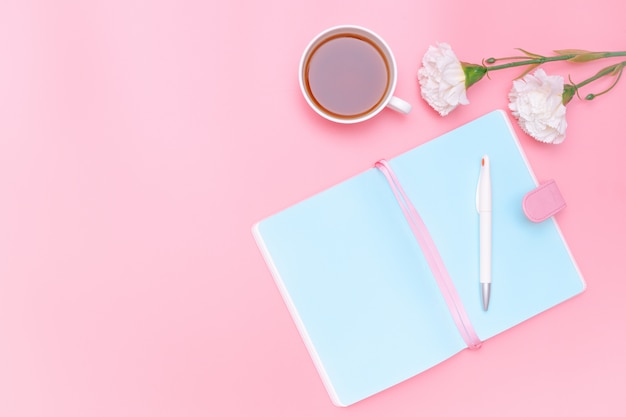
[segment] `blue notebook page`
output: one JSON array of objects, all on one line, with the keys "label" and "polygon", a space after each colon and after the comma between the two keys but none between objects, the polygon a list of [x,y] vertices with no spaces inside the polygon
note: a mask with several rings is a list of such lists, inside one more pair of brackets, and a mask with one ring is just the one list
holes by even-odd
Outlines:
[{"label": "blue notebook page", "polygon": [[[443,361],[466,347],[455,325],[417,242],[384,176],[373,168],[257,223],[253,232],[330,395],[336,405],[349,405],[409,378]],[[389,161],[405,191],[422,217],[436,244],[479,337],[485,340],[583,291],[584,283],[555,222],[551,219],[537,225],[525,219],[521,206],[522,196],[535,187],[536,183],[504,113],[495,111]],[[482,312],[478,271],[478,217],[474,203],[481,157],[488,153],[491,161],[493,200],[493,284],[489,312]]]}]

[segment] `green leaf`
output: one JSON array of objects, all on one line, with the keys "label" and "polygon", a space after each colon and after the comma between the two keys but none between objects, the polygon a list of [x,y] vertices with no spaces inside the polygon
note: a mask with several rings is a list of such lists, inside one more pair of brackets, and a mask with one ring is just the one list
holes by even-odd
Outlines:
[{"label": "green leaf", "polygon": [[568,60],[568,61],[573,62],[587,62],[605,57],[605,53],[597,52],[587,52],[589,53],[584,53],[576,56]]},{"label": "green leaf", "polygon": [[519,79],[523,78],[523,77],[534,69],[538,67],[541,64],[534,64],[530,65],[517,77],[514,79]]},{"label": "green leaf", "polygon": [[564,49],[562,50],[555,50],[554,52],[559,55],[579,55],[593,53],[590,51],[578,49]]},{"label": "green leaf", "polygon": [[514,48],[522,52],[526,55],[533,58],[539,59],[544,58],[543,56],[529,52],[523,49],[519,48]]},{"label": "green leaf", "polygon": [[619,64],[616,64],[614,69],[612,73],[610,74],[613,76],[621,76],[621,72],[622,73],[625,66],[626,66],[626,62],[623,62]]}]

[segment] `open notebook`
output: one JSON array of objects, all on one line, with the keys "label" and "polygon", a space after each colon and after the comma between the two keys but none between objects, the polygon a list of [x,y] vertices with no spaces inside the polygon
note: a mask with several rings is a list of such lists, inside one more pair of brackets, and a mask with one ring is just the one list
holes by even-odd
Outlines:
[{"label": "open notebook", "polygon": [[[344,407],[418,374],[466,348],[417,242],[383,174],[377,168],[372,168],[257,223],[252,231],[334,403]],[[525,217],[521,205],[523,196],[537,184],[504,111],[494,111],[438,138],[387,161],[428,228],[477,334],[483,341],[584,291],[585,285],[554,218],[534,224]],[[481,157],[486,154],[490,156],[493,197],[492,280],[491,302],[487,312],[482,310],[479,280],[479,219],[476,209],[476,193]]]}]

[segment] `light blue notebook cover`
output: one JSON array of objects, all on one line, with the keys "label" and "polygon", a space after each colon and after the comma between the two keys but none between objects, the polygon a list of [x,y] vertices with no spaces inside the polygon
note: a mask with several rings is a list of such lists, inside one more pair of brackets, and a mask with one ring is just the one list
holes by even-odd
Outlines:
[{"label": "light blue notebook cover", "polygon": [[[433,276],[387,181],[378,169],[373,168],[255,224],[253,233],[321,376],[333,402],[341,406],[349,405],[416,375],[467,348],[455,325]],[[521,205],[523,196],[538,185],[504,112],[495,111],[388,161],[431,234],[480,339],[485,340],[583,291],[585,284],[554,219],[534,224],[525,217]],[[492,282],[491,302],[487,312],[482,311],[479,281],[479,224],[475,201],[481,158],[486,153],[490,157],[493,195]]]}]

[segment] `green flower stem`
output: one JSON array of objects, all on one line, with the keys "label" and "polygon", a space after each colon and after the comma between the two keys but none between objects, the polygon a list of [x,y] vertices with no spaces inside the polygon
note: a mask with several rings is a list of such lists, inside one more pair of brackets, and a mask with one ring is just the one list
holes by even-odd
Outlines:
[{"label": "green flower stem", "polygon": [[572,54],[568,55],[563,55],[551,57],[544,57],[522,61],[513,62],[494,66],[486,66],[487,71],[492,71],[514,67],[529,65],[540,65],[547,62],[560,61],[568,60],[573,58],[577,55]]},{"label": "green flower stem", "polygon": [[592,94],[588,94],[585,98],[587,100],[591,100],[598,96],[606,93],[615,87],[615,86],[620,79],[624,69],[626,66],[626,60],[617,64],[608,67],[600,71],[593,76],[577,84],[571,86],[576,90],[602,77],[609,75],[614,75],[616,78],[614,82],[606,89],[599,93]]},{"label": "green flower stem", "polygon": [[572,85],[577,89],[586,85],[604,76],[614,73],[619,72],[621,75],[621,69],[626,66],[626,61],[610,66],[600,71],[595,75],[579,83]]},{"label": "green flower stem", "polygon": [[578,95],[578,89],[602,77],[609,75],[615,76],[615,81],[606,89],[600,93],[588,94],[585,98],[585,100],[592,100],[598,96],[606,93],[616,86],[622,75],[623,71],[626,66],[626,60],[617,64],[604,68],[593,76],[577,84],[564,84],[564,89],[562,97],[562,101],[563,105],[567,105],[575,95]]},{"label": "green flower stem", "polygon": [[[527,57],[517,56],[495,59],[497,58],[491,58],[484,60],[482,64],[473,64],[465,62],[460,62],[465,75],[465,85],[466,89],[479,81],[491,71],[523,66],[530,66],[519,76],[521,78],[530,71],[544,63],[558,61],[585,62],[605,58],[626,56],[626,51],[606,52],[594,52],[579,50],[563,50],[555,51],[557,55],[546,57],[520,49]],[[617,64],[617,66],[608,67],[605,74],[602,71],[594,76],[595,78],[584,81],[584,85],[613,71],[618,71],[618,66],[622,64]],[[571,85],[571,91],[566,91],[567,95],[564,95],[564,103],[568,102],[576,92],[578,87]],[[516,61],[498,65],[491,65],[501,60],[516,60]],[[593,94],[586,99],[593,99]],[[621,74],[621,69],[618,78]]]},{"label": "green flower stem", "polygon": [[512,62],[505,64],[490,66],[485,66],[487,72],[492,71],[514,67],[529,65],[540,65],[547,62],[572,60],[573,61],[584,62],[597,59],[622,56],[626,56],[626,51],[620,51],[616,52],[589,53],[571,54],[567,54],[548,57],[541,57],[520,61]]}]

